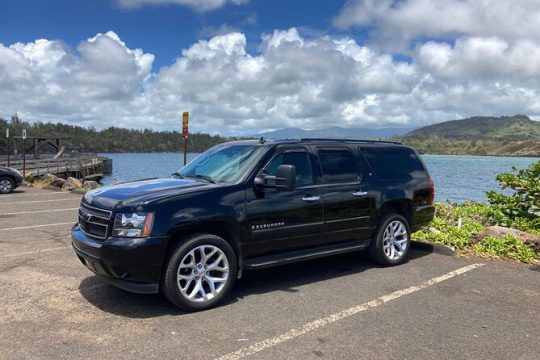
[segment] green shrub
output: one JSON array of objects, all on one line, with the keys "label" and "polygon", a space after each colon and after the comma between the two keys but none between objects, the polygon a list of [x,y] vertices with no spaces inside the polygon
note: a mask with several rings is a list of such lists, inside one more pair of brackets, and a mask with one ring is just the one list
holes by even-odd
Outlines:
[{"label": "green shrub", "polygon": [[496,178],[503,190],[508,188],[513,190],[512,194],[506,195],[493,191],[487,192],[487,196],[492,207],[489,216],[491,221],[502,226],[513,227],[526,231],[531,229],[536,230],[540,230],[540,161],[537,161],[525,169],[512,168],[514,173],[505,173],[499,174]]},{"label": "green shrub", "polygon": [[523,262],[527,263],[538,257],[534,250],[513,236],[511,235],[507,235],[503,238],[499,238],[491,236],[486,236],[483,241],[474,245],[473,249],[478,252],[487,254],[492,256],[507,257]]},{"label": "green shrub", "polygon": [[421,230],[415,234],[415,239],[429,241],[438,244],[449,246],[459,250],[463,250],[471,246],[472,238],[483,230],[486,223],[486,215],[490,209],[488,205],[471,202],[463,204],[435,203],[436,209],[435,217],[429,228]]}]

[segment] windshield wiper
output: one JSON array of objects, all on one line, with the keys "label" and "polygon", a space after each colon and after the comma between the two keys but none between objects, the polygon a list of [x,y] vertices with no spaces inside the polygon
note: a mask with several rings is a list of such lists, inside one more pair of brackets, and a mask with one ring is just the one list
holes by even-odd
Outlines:
[{"label": "windshield wiper", "polygon": [[198,175],[194,175],[194,177],[205,180],[213,184],[216,184],[216,181],[212,179],[212,177],[207,175],[197,174]]}]

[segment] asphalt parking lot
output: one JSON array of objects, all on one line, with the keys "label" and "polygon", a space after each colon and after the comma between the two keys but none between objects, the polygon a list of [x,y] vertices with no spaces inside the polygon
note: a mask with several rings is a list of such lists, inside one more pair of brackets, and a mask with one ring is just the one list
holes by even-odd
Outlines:
[{"label": "asphalt parking lot", "polygon": [[445,256],[418,249],[412,251],[408,262],[398,267],[383,268],[370,264],[363,253],[354,253],[269,269],[247,272],[236,284],[229,301],[218,308],[199,313],[186,314],[174,307],[161,295],[139,295],[122,291],[100,281],[80,263],[70,246],[69,230],[75,221],[81,195],[26,188],[21,188],[14,193],[0,197],[0,359],[72,359],[76,358],[127,359],[291,359],[540,359],[540,269],[535,266]]}]

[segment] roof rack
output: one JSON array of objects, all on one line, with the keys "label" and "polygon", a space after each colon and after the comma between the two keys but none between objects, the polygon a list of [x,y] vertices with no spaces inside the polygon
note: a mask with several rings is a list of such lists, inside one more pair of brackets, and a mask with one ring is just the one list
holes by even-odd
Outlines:
[{"label": "roof rack", "polygon": [[373,140],[369,139],[342,139],[322,138],[301,138],[300,141],[305,142],[317,141],[326,142],[343,142],[364,143],[382,143],[393,144],[402,145],[402,143],[401,142],[393,141]]}]

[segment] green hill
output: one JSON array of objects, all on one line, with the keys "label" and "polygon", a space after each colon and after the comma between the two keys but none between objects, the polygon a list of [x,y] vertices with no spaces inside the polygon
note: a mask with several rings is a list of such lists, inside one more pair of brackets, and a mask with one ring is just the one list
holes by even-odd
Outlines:
[{"label": "green hill", "polygon": [[459,120],[453,120],[423,127],[415,130],[404,135],[403,138],[416,139],[431,138],[435,137],[453,140],[507,140],[520,141],[540,139],[540,121],[534,121],[525,115],[515,115],[513,116],[491,117],[475,117]]}]

